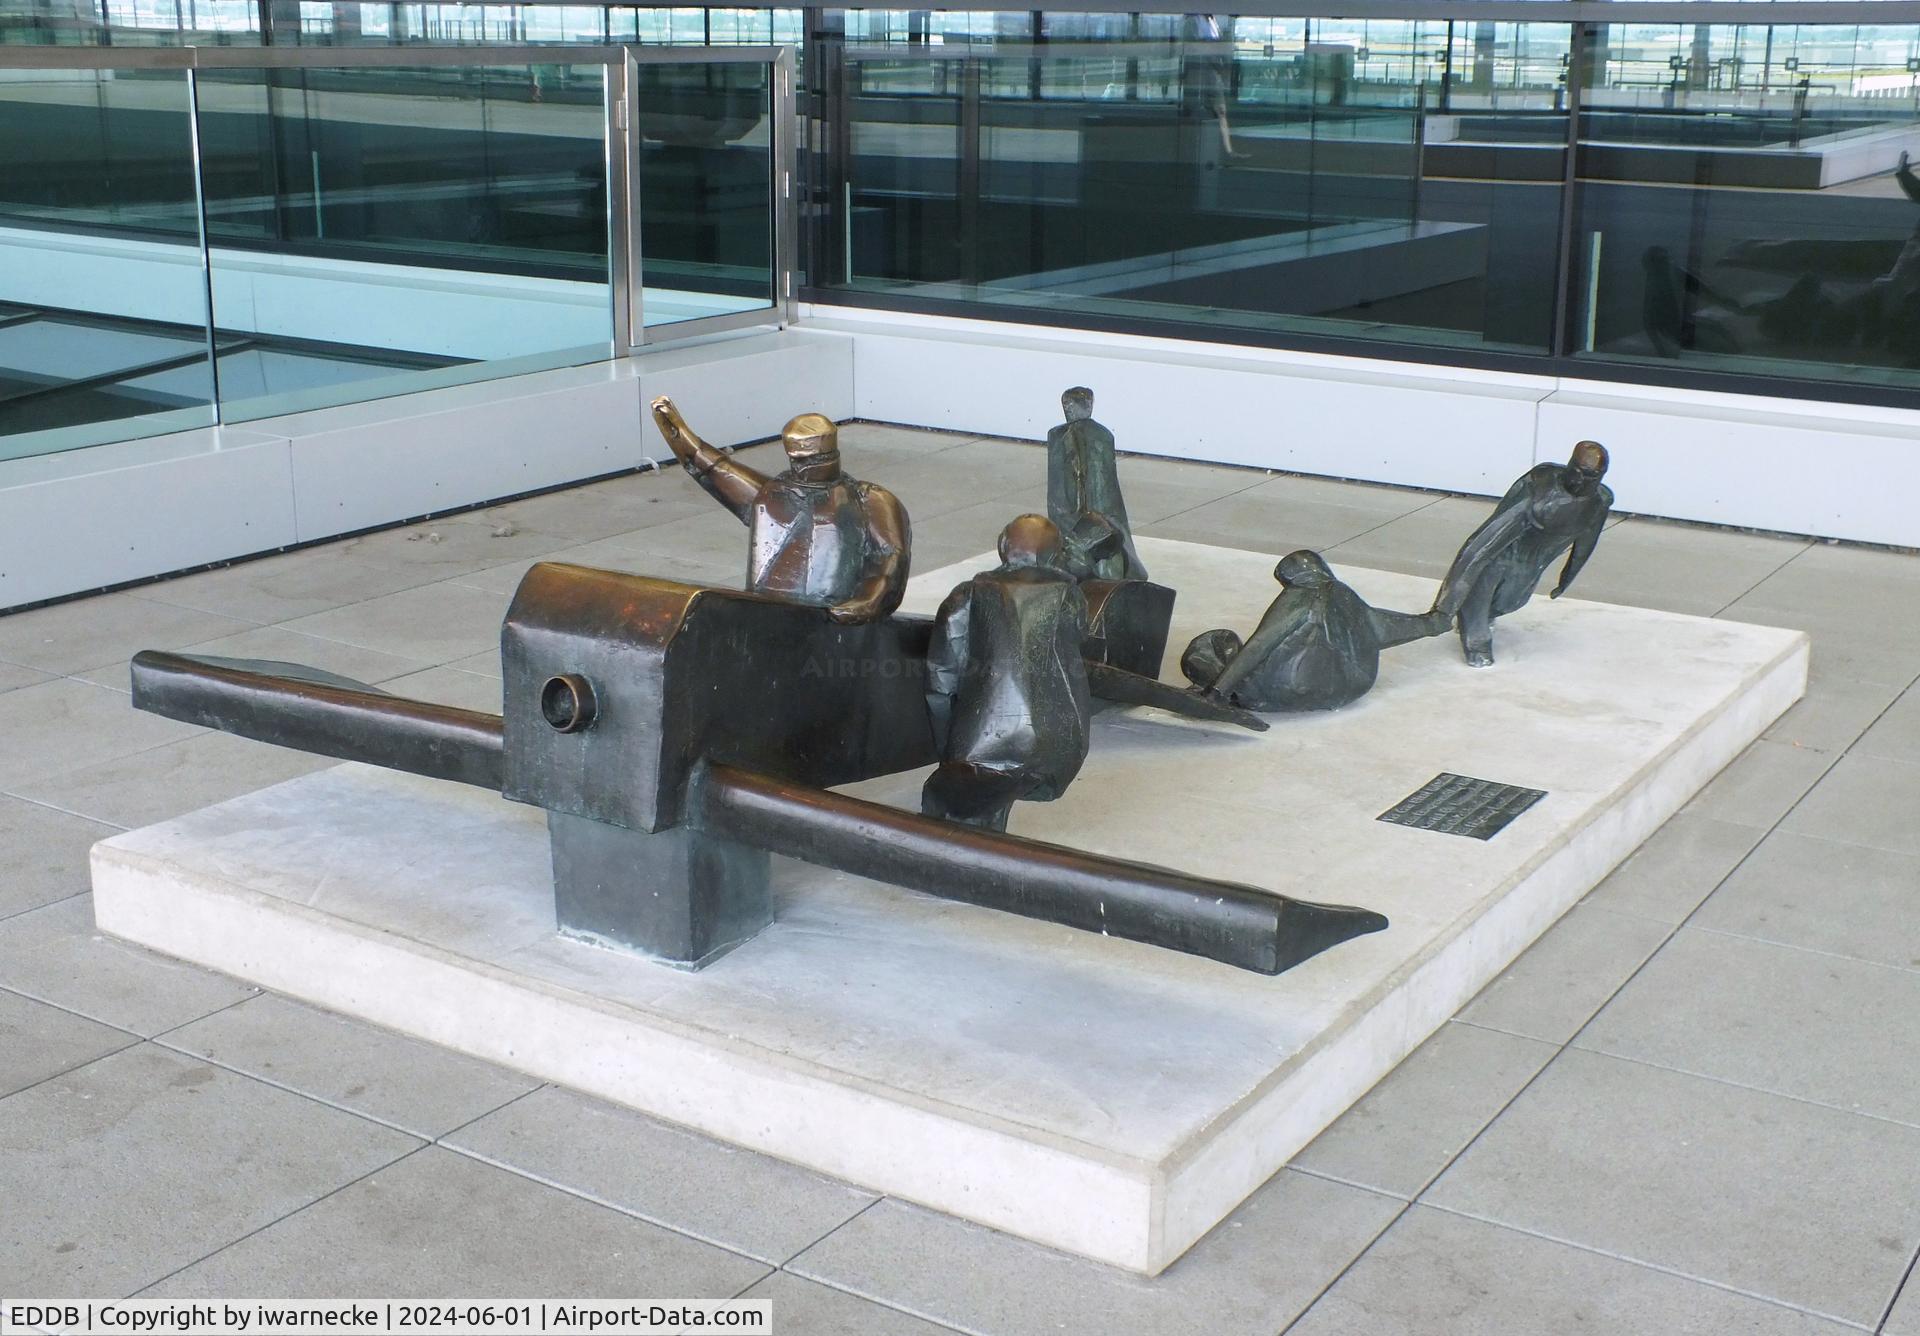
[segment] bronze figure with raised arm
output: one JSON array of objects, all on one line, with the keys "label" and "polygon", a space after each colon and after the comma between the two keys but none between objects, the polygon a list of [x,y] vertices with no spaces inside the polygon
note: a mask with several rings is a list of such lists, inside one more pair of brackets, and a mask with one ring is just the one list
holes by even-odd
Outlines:
[{"label": "bronze figure with raised arm", "polygon": [[909,517],[899,500],[883,487],[853,479],[842,472],[835,423],[819,413],[801,414],[787,423],[781,435],[789,467],[772,477],[750,468],[693,433],[669,398],[662,396],[651,401],[655,424],[689,475],[750,529],[746,589],[826,608],[835,623],[856,624],[884,619],[900,605],[908,578],[911,540]]},{"label": "bronze figure with raised arm", "polygon": [[1488,518],[1467,538],[1442,582],[1433,611],[1456,619],[1466,661],[1477,668],[1492,665],[1493,621],[1526,605],[1547,569],[1565,552],[1566,560],[1550,597],[1557,599],[1570,587],[1596,546],[1613,504],[1613,493],[1602,481],[1609,464],[1608,452],[1598,442],[1582,441],[1576,445],[1567,464],[1540,463],[1516,480]]}]

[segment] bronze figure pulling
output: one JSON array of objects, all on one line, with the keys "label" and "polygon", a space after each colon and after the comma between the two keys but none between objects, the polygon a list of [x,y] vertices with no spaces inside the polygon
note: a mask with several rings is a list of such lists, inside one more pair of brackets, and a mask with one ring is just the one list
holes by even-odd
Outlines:
[{"label": "bronze figure pulling", "polygon": [[1491,666],[1494,620],[1527,604],[1548,567],[1565,552],[1567,558],[1550,597],[1558,599],[1571,585],[1591,555],[1606,524],[1614,493],[1602,481],[1610,461],[1604,446],[1585,440],[1576,445],[1567,465],[1541,463],[1516,480],[1487,519],[1465,541],[1442,582],[1432,611],[1456,619],[1466,661],[1476,667]]}]

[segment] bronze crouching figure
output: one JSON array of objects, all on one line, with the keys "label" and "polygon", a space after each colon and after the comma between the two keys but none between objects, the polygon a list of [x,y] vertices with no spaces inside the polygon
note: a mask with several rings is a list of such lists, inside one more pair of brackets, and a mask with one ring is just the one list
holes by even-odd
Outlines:
[{"label": "bronze crouching figure", "polygon": [[899,606],[909,576],[910,524],[905,508],[891,492],[874,484],[858,481],[842,473],[835,423],[818,413],[793,417],[781,435],[790,466],[773,478],[750,468],[695,435],[667,396],[652,401],[653,419],[691,478],[750,528],[747,589],[826,608],[835,622],[855,625],[887,617]]},{"label": "bronze crouching figure", "polygon": [[1076,579],[1145,580],[1148,573],[1135,548],[1117,474],[1115,439],[1111,431],[1092,418],[1094,396],[1090,389],[1074,386],[1061,395],[1066,421],[1048,434],[1048,516],[1062,533],[1067,568]]},{"label": "bronze crouching figure", "polygon": [[1244,645],[1232,629],[1207,630],[1190,643],[1180,661],[1183,674],[1201,691],[1250,710],[1279,712],[1335,709],[1361,697],[1376,683],[1381,650],[1446,631],[1451,621],[1444,613],[1408,614],[1373,608],[1334,575],[1319,554],[1301,549],[1280,560],[1273,573],[1283,588]]},{"label": "bronze crouching figure", "polygon": [[1516,481],[1501,500],[1492,515],[1467,538],[1442,582],[1432,611],[1456,619],[1466,661],[1476,667],[1491,666],[1494,619],[1522,608],[1533,595],[1545,571],[1565,552],[1567,558],[1550,597],[1558,599],[1571,585],[1596,547],[1613,503],[1613,493],[1602,481],[1610,462],[1605,448],[1592,440],[1577,444],[1567,465],[1540,463]]},{"label": "bronze crouching figure", "polygon": [[938,610],[928,651],[927,696],[940,763],[923,788],[922,813],[1003,831],[1014,801],[1046,801],[1059,797],[1079,772],[1090,745],[1091,702],[1082,648],[1088,621],[1087,602],[1066,567],[1060,530],[1043,515],[1021,515],[1006,527],[999,539],[1000,566],[959,584]]}]

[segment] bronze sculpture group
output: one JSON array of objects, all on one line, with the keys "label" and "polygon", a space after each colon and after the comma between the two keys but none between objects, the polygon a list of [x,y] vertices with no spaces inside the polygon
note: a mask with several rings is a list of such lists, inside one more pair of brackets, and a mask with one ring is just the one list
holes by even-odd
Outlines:
[{"label": "bronze sculpture group", "polygon": [[[1373,609],[1310,550],[1291,553],[1274,569],[1283,589],[1247,639],[1224,627],[1195,637],[1180,660],[1190,691],[1159,682],[1175,591],[1147,580],[1120,489],[1114,434],[1092,418],[1093,393],[1077,386],[1061,398],[1066,421],[1048,435],[1047,514],[1019,514],[999,535],[999,565],[959,583],[930,618],[900,613],[913,548],[909,516],[892,492],[842,472],[834,422],[809,412],[782,431],[788,468],[768,477],[700,439],[664,396],[652,416],[686,473],[749,528],[745,589],[732,591],[539,562],[525,576],[502,626],[503,714],[433,706],[304,667],[143,651],[132,668],[135,707],[250,737],[483,787],[546,809],[560,930],[696,969],[753,936],[775,914],[767,867],[773,852],[935,894],[1275,974],[1387,922],[1369,910],[1320,904],[1006,834],[1014,803],[1059,798],[1085,763],[1100,703],[1151,704],[1191,717],[1265,730],[1258,713],[1338,709],[1374,686],[1382,650],[1457,627],[1468,663],[1491,665],[1493,621],[1522,607],[1549,566],[1566,553],[1556,598],[1589,558],[1611,507],[1603,448],[1583,441],[1566,465],[1541,464],[1517,481],[1463,547],[1425,613]],[[833,791],[833,786],[929,766],[918,814]]]}]

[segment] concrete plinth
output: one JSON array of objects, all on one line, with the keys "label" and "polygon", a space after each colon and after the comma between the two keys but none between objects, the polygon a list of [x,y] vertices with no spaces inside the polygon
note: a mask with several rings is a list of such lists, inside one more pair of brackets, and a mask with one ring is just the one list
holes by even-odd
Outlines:
[{"label": "concrete plinth", "polygon": [[[1014,832],[1386,913],[1393,923],[1275,978],[779,861],[775,924],[698,974],[555,936],[544,814],[472,789],[345,765],[102,843],[93,853],[97,912],[102,929],[293,995],[617,1101],[732,1141],[1076,1253],[1148,1273],[1168,1265],[1456,1010],[1800,696],[1808,648],[1802,633],[1544,598],[1498,625],[1495,669],[1470,670],[1451,636],[1392,651],[1370,696],[1335,714],[1278,718],[1264,736],[1190,723],[1145,709],[1101,715],[1090,761],[1064,800],[1015,809]],[[1271,556],[1148,540],[1140,546],[1155,579],[1181,590],[1169,656],[1210,625],[1250,629],[1273,591]],[[1546,796],[1486,842],[1375,820],[1441,771],[1546,790]],[[1373,602],[1412,610],[1431,600],[1431,581],[1351,569],[1341,573]],[[918,772],[859,785],[862,795],[916,807]],[[919,578],[909,606],[924,610],[980,559]]]}]

